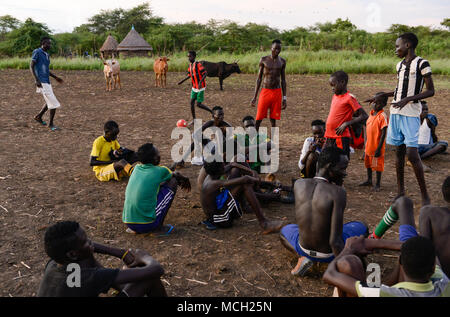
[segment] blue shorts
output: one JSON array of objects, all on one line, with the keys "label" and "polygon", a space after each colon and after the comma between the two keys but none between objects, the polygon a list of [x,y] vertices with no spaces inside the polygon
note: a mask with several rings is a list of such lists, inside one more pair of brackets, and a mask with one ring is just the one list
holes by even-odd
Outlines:
[{"label": "blue shorts", "polygon": [[419,155],[421,155],[426,152],[439,145],[444,145],[447,150],[448,144],[448,142],[444,141],[438,141],[438,142],[430,144],[419,144],[418,149]]},{"label": "blue shorts", "polygon": [[399,240],[403,242],[404,242],[411,238],[418,236],[418,234],[415,227],[414,227],[410,225],[400,225],[399,230]]},{"label": "blue shorts", "polygon": [[408,147],[418,147],[418,143],[420,124],[420,117],[410,117],[398,114],[390,114],[389,124],[388,127],[386,140],[387,144],[398,146],[405,144],[407,148]]},{"label": "blue shorts", "polygon": [[126,224],[129,228],[137,233],[148,233],[156,229],[161,225],[162,225],[175,196],[175,193],[166,185],[162,185],[159,190],[157,198],[157,205],[155,211],[156,215],[156,219],[152,222],[147,224]]},{"label": "blue shorts", "polygon": [[[299,237],[299,230],[298,225],[294,224],[289,224],[281,229],[280,233],[290,244],[296,251],[300,256],[303,256],[315,262],[319,262],[330,263],[334,258],[334,254],[328,258],[318,258],[312,257],[308,254],[307,254],[300,248],[298,239]],[[368,233],[368,227],[361,222],[356,221],[352,221],[345,224],[343,226],[342,238],[344,242],[350,237],[364,235]]]}]

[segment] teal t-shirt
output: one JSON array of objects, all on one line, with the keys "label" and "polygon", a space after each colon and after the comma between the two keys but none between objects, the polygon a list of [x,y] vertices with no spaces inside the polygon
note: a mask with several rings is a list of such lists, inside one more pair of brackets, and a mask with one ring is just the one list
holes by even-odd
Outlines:
[{"label": "teal t-shirt", "polygon": [[[242,134],[235,134],[234,137],[237,142],[241,140],[245,141],[244,145],[240,144],[241,146],[250,147],[248,146],[258,145],[264,142],[269,142],[270,140],[267,135],[260,133],[259,133],[252,137],[251,137],[247,134],[245,134],[243,140],[242,138]],[[263,165],[258,155],[259,151],[257,150],[258,151],[253,151],[250,153],[248,158],[250,167],[251,169],[259,172],[260,167]]]},{"label": "teal t-shirt", "polygon": [[134,169],[129,179],[125,194],[125,199],[122,218],[124,223],[141,224],[145,224],[153,222],[156,218],[155,210],[157,205],[157,197],[161,183],[165,182],[171,179],[172,173],[166,166],[155,166],[151,164],[138,164]]}]

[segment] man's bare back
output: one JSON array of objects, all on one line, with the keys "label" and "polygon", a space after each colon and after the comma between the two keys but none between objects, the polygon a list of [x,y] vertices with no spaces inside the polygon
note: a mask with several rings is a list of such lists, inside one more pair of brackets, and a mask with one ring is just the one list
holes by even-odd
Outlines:
[{"label": "man's bare back", "polygon": [[343,214],[346,203],[346,191],[341,187],[330,183],[322,179],[314,178],[312,179],[301,179],[297,180],[294,186],[295,202],[295,211],[297,224],[299,228],[299,242],[301,246],[307,249],[325,253],[335,253],[330,242],[335,241],[338,250],[340,245],[341,250],[344,245],[342,240],[343,218]]}]

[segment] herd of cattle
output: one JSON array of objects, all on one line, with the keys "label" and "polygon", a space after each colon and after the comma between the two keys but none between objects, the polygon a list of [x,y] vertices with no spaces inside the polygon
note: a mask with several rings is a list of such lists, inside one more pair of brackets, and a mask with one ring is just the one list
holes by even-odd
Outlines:
[{"label": "herd of cattle", "polygon": [[[223,80],[225,79],[234,73],[242,73],[236,61],[230,64],[223,62],[224,61],[216,63],[205,61],[200,61],[206,71],[208,77],[219,77],[220,90],[223,90]],[[118,87],[121,88],[120,77],[120,63],[115,59],[103,60],[104,68],[104,75],[106,83],[106,90],[109,91]],[[168,70],[168,62],[170,59],[166,57],[158,57],[154,63],[155,83],[155,87],[159,87],[166,88],[166,78]]]}]

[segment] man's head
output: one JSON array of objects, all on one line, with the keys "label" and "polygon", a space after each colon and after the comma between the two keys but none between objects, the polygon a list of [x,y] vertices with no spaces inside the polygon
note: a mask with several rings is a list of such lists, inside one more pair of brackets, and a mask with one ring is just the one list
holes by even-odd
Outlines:
[{"label": "man's head", "polygon": [[315,142],[323,141],[324,136],[325,132],[325,127],[326,123],[322,120],[318,119],[320,120],[316,120],[312,121],[311,125],[312,131],[314,138]]},{"label": "man's head", "polygon": [[382,110],[387,104],[388,98],[388,97],[384,92],[380,92],[374,95],[375,100],[373,104],[373,110],[378,111]]},{"label": "man's head", "polygon": [[47,36],[45,36],[41,38],[40,43],[41,46],[44,51],[48,51],[51,47],[51,38]]},{"label": "man's head", "polygon": [[450,203],[450,176],[448,176],[444,181],[443,185],[442,186],[442,191],[444,200]]},{"label": "man's head", "polygon": [[139,161],[143,164],[150,164],[155,165],[155,166],[160,164],[160,154],[158,149],[151,143],[147,143],[138,148],[137,155]]},{"label": "man's head", "polygon": [[196,57],[196,51],[189,51],[188,54],[188,58],[190,63],[193,63],[195,61]]},{"label": "man's head", "polygon": [[45,242],[45,250],[48,256],[56,262],[60,264],[67,264],[73,262],[78,262],[92,256],[94,252],[94,248],[92,242],[87,237],[86,233],[77,222],[69,221],[63,221],[55,224],[47,229],[44,240]]},{"label": "man's head", "polygon": [[223,122],[224,118],[224,113],[223,108],[219,106],[216,106],[212,108],[212,115],[215,122],[219,123]]},{"label": "man's head", "polygon": [[324,172],[320,174],[326,175],[329,181],[341,186],[347,174],[346,171],[349,161],[348,157],[342,149],[336,147],[330,146],[323,149],[318,158],[318,163],[319,173]]},{"label": "man's head", "polygon": [[347,73],[341,70],[332,74],[329,79],[329,83],[332,88],[333,93],[337,95],[343,94],[347,91],[348,77]]},{"label": "man's head", "polygon": [[117,136],[119,133],[120,132],[118,124],[115,121],[111,120],[109,121],[107,121],[104,125],[104,129],[105,139],[108,141],[112,141],[117,139]]},{"label": "man's head", "polygon": [[420,114],[421,119],[423,119],[427,117],[429,112],[428,106],[426,101],[421,101],[422,108],[421,115]]},{"label": "man's head", "polygon": [[280,54],[281,50],[281,44],[282,44],[280,40],[276,39],[272,41],[271,49],[272,55],[272,57],[276,57]]},{"label": "man's head", "polygon": [[400,58],[402,58],[406,57],[406,56],[410,50],[414,51],[418,44],[418,39],[417,37],[414,33],[408,32],[400,35],[397,39],[395,45],[396,49],[395,50],[396,55]]},{"label": "man's head", "polygon": [[242,121],[244,129],[247,129],[251,127],[255,127],[256,122],[255,121],[254,117],[249,115],[250,116],[245,116]]},{"label": "man's head", "polygon": [[213,177],[219,177],[223,175],[224,173],[224,163],[215,161],[210,162],[209,163],[207,159],[204,164],[204,167],[207,174]]},{"label": "man's head", "polygon": [[424,283],[429,281],[430,278],[434,272],[435,266],[435,260],[436,254],[434,246],[431,240],[425,237],[419,236],[411,238],[404,242],[401,248],[400,263],[407,277],[415,281]]}]

